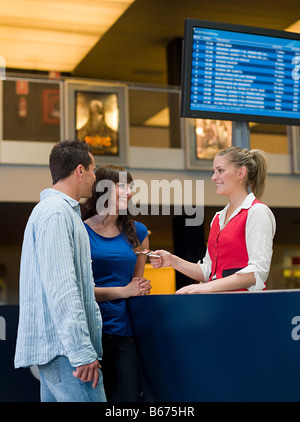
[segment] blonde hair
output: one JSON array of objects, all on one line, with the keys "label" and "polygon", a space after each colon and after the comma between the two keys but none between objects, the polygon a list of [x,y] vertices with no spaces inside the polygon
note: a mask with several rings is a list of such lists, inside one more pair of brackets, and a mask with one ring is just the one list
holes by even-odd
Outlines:
[{"label": "blonde hair", "polygon": [[256,149],[249,150],[245,148],[241,148],[233,146],[222,150],[215,155],[218,156],[227,156],[230,163],[238,168],[245,166],[247,170],[246,188],[250,188],[254,195],[259,199],[263,194],[265,187],[266,180],[267,174],[268,163],[267,154],[263,151]]}]

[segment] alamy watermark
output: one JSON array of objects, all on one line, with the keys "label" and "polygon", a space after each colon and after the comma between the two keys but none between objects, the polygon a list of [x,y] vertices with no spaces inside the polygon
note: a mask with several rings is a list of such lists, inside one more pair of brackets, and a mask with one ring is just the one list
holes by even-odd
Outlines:
[{"label": "alamy watermark", "polygon": [[292,60],[292,64],[296,66],[292,69],[292,77],[295,81],[299,81],[300,77],[300,55],[295,55]]},{"label": "alamy watermark", "polygon": [[292,330],[291,332],[291,336],[293,340],[298,341],[300,338],[300,316],[294,316],[291,322],[291,324],[295,326]]},{"label": "alamy watermark", "polygon": [[[107,179],[99,181],[96,187],[99,197],[96,204],[98,214],[103,215],[107,214],[114,215],[118,212],[119,214],[123,215],[129,212],[132,216],[145,215],[171,215],[172,207],[174,215],[186,215],[185,222],[186,226],[198,226],[203,223],[204,211],[204,180],[186,180],[182,181],[178,179],[170,181],[165,179],[159,180],[152,180],[149,182],[139,179],[135,179],[133,183],[127,184],[127,172],[120,172],[119,183],[117,184]],[[123,203],[124,199],[128,193],[128,188],[133,196],[129,203]],[[119,195],[117,199],[116,192],[117,186],[119,186]]]},{"label": "alamy watermark", "polygon": [[6,340],[6,321],[4,317],[0,316],[0,341],[2,340]]}]

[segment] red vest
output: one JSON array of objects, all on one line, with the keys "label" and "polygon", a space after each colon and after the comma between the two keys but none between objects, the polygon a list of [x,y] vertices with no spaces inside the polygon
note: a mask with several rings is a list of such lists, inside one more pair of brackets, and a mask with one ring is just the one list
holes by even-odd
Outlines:
[{"label": "red vest", "polygon": [[[219,214],[215,217],[211,227],[208,242],[208,250],[212,263],[211,272],[209,280],[210,282],[215,274],[217,278],[222,278],[233,274],[239,270],[247,266],[249,260],[245,238],[246,234],[245,228],[249,209],[241,209],[240,212],[229,221],[222,230],[220,230],[219,219]],[[259,202],[256,198],[251,205],[252,206]],[[247,291],[248,289],[244,288],[240,291]]]}]

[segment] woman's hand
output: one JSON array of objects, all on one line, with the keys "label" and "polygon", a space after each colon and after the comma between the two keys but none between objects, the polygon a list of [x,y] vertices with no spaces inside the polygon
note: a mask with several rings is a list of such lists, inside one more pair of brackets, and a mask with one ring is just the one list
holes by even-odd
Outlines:
[{"label": "woman's hand", "polygon": [[196,284],[192,284],[185,286],[177,291],[176,290],[176,294],[192,294],[209,293],[213,293],[229,291],[234,291],[250,287],[255,284],[255,277],[254,273],[246,273],[244,274],[234,274],[223,278],[215,279],[209,282]]},{"label": "woman's hand", "polygon": [[124,289],[126,293],[126,297],[137,296],[143,295],[147,295],[150,293],[151,287],[151,281],[144,278],[134,277],[130,283],[126,286],[125,285]]},{"label": "woman's hand", "polygon": [[208,283],[199,283],[197,284],[191,284],[183,287],[175,292],[175,294],[197,294],[210,293],[210,284]]},{"label": "woman's hand", "polygon": [[[172,267],[172,259],[173,255],[169,252],[164,250],[157,250],[153,252],[152,251],[150,258],[150,262],[153,267],[154,268]],[[152,256],[154,255],[157,255],[157,257]]]}]

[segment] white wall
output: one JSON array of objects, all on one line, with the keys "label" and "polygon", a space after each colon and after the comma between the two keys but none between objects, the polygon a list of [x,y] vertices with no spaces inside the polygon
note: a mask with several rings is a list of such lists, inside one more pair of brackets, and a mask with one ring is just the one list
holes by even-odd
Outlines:
[{"label": "white wall", "polygon": [[[190,171],[185,169],[184,163],[183,150],[162,149],[150,148],[139,148],[129,147],[129,168],[135,180],[136,179],[144,180],[150,187],[151,179],[160,180],[165,179],[171,182],[173,180],[178,179],[182,181],[187,180],[192,180],[194,184],[196,180],[204,180],[204,204],[207,206],[221,206],[225,203],[226,199],[219,196],[215,195],[215,188],[211,179],[211,172],[203,171]],[[40,156],[40,162],[44,161],[45,165],[22,165],[0,164],[0,202],[38,202],[40,191],[52,185],[49,169],[47,165],[50,145],[45,148]],[[263,199],[269,206],[278,207],[300,207],[300,176],[290,174],[288,159],[288,155],[272,154],[270,166],[270,173],[268,177],[265,194]],[[165,170],[161,169],[162,165],[165,165]],[[152,168],[156,166],[161,168]]]}]

